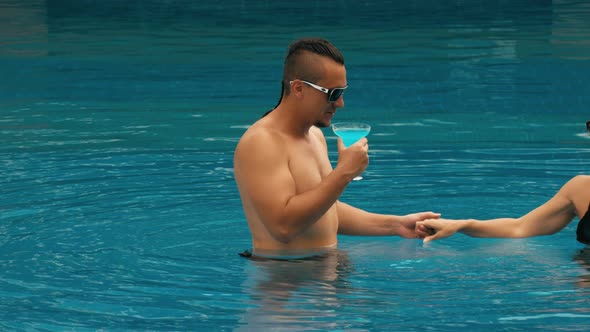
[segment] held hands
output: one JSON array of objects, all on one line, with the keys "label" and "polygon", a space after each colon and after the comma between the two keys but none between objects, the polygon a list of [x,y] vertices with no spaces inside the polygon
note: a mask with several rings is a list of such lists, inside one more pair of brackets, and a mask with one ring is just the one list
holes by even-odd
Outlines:
[{"label": "held hands", "polygon": [[460,220],[440,219],[427,219],[416,223],[416,229],[422,229],[422,231],[426,230],[428,234],[420,237],[423,238],[423,242],[427,243],[431,241],[448,237],[454,234],[460,230],[462,225]]},{"label": "held hands", "polygon": [[338,137],[338,159],[337,168],[341,169],[343,173],[349,175],[351,179],[361,174],[365,170],[368,165],[369,160],[368,153],[368,140],[364,137],[349,147],[345,149],[342,139]]},{"label": "held hands", "polygon": [[421,226],[417,225],[422,221],[427,220],[436,220],[440,217],[440,213],[428,212],[420,212],[403,216],[400,223],[400,229],[398,230],[398,234],[403,237],[408,238],[424,238],[428,236],[433,234],[433,230],[425,226]]}]

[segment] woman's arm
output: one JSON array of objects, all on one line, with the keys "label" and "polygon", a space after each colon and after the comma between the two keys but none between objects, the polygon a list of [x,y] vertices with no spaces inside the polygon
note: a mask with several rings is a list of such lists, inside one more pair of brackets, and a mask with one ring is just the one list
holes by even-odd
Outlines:
[{"label": "woman's arm", "polygon": [[575,204],[579,201],[578,205],[588,201],[590,189],[590,176],[576,176],[565,184],[554,197],[545,203],[520,218],[501,218],[486,220],[469,219],[461,220],[449,220],[441,219],[419,222],[417,224],[433,229],[435,234],[425,237],[424,242],[430,241],[447,237],[459,232],[474,237],[520,238],[554,234],[564,228],[582,210]]}]

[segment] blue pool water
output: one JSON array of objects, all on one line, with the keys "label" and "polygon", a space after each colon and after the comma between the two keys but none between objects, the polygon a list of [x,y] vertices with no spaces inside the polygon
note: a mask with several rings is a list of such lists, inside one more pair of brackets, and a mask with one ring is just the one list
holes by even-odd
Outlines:
[{"label": "blue pool water", "polygon": [[[275,330],[380,331],[509,331],[550,330],[587,331],[590,327],[590,256],[575,239],[576,219],[557,235],[528,239],[475,239],[460,235],[424,246],[418,241],[384,237],[339,237],[339,251],[317,262],[253,262],[236,255],[251,244],[233,177],[232,151],[244,130],[277,102],[284,53],[289,42],[300,36],[322,36],[334,42],[346,56],[349,89],[334,120],[371,123],[369,168],[344,192],[342,200],[371,211],[400,214],[431,209],[448,218],[518,216],[548,199],[572,175],[590,173],[590,138],[583,125],[590,117],[590,5],[583,1],[348,1],[261,2],[221,1],[209,4],[190,1],[1,1],[0,9],[0,331],[190,331]],[[337,161],[335,136],[326,128],[331,160]]]}]

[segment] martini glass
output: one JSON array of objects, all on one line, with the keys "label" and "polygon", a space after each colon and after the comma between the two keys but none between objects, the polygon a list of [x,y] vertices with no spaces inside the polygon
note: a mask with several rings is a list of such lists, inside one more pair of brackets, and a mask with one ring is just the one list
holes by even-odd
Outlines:
[{"label": "martini glass", "polygon": [[[371,126],[367,124],[362,123],[346,122],[336,123],[332,124],[332,129],[335,134],[340,137],[343,141],[344,146],[348,148],[350,146],[355,143],[362,138],[367,136],[371,130]],[[362,176],[357,176],[352,180],[358,180],[362,179]]]}]

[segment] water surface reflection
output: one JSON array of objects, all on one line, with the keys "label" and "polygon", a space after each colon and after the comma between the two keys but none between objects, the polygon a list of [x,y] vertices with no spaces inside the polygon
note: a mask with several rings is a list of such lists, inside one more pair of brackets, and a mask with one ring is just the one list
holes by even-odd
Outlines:
[{"label": "water surface reflection", "polygon": [[312,320],[314,327],[322,329],[330,329],[335,327],[339,310],[344,304],[346,294],[350,294],[352,290],[347,278],[353,271],[353,265],[346,252],[339,250],[334,250],[323,255],[307,259],[282,261],[278,260],[251,260],[245,267],[247,278],[243,285],[244,290],[248,293],[251,308],[245,312],[244,316],[240,320],[237,330],[259,330],[263,329],[300,330],[305,328]]}]

